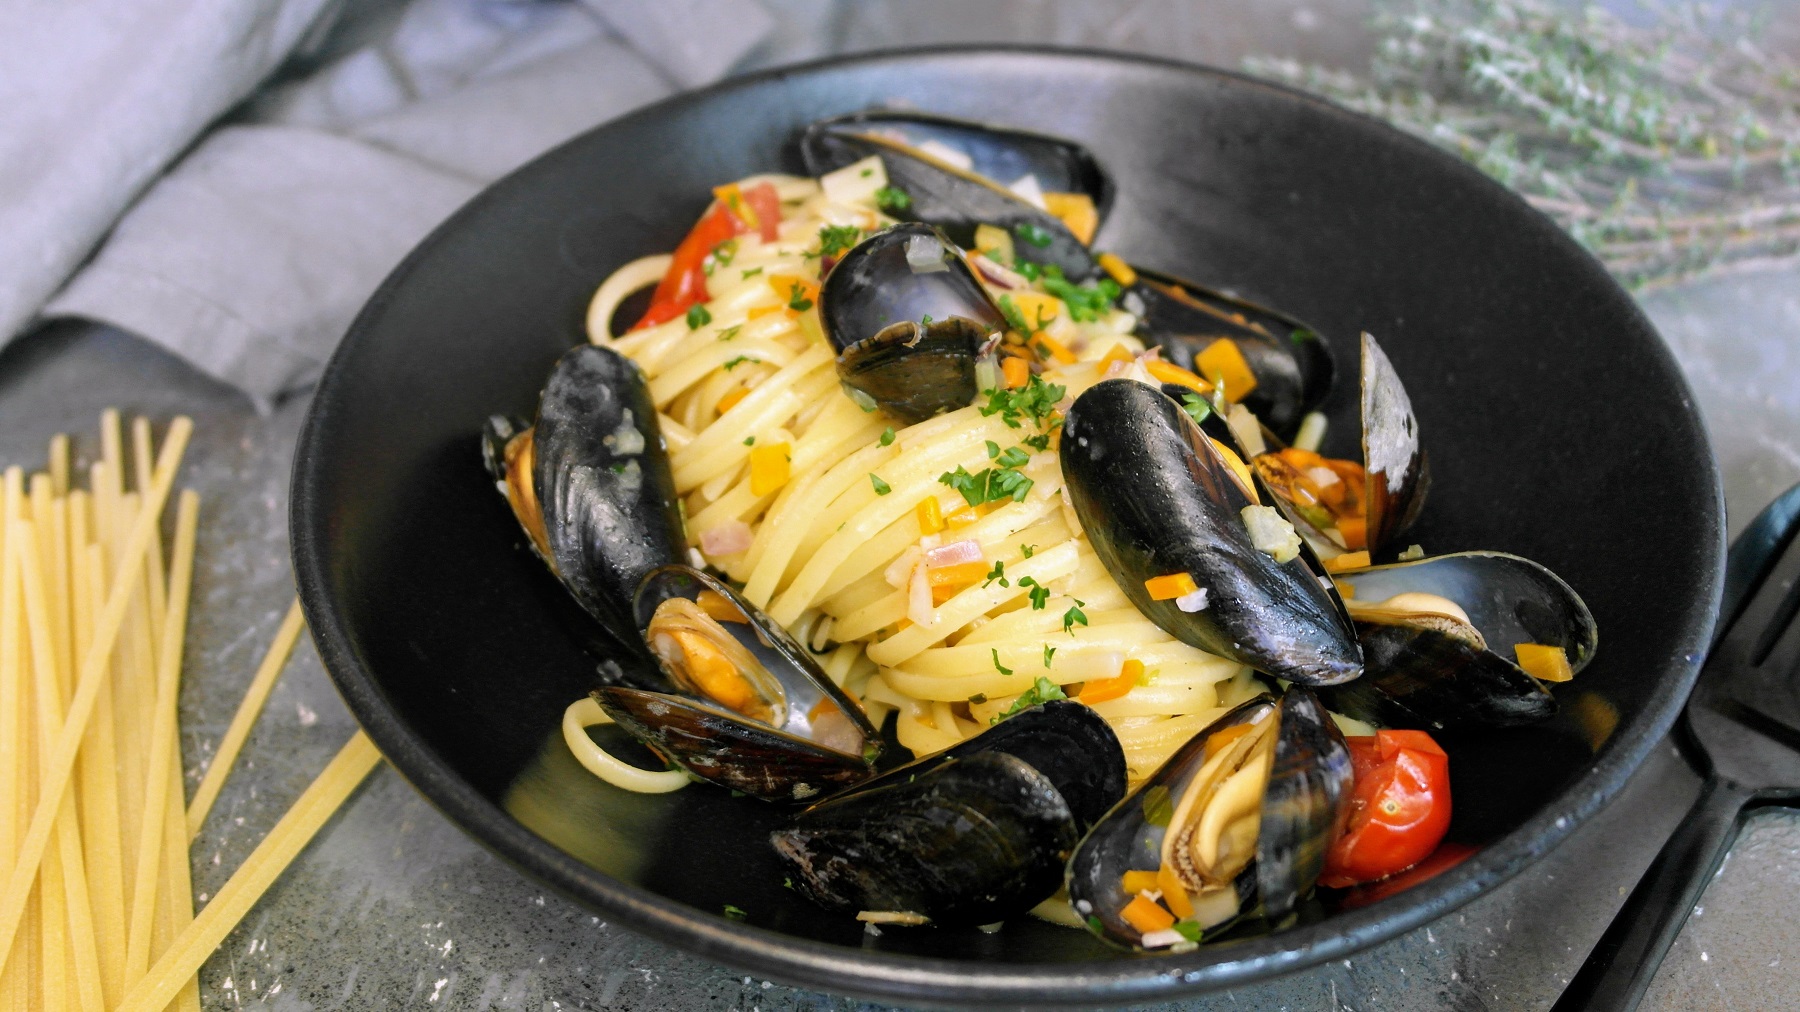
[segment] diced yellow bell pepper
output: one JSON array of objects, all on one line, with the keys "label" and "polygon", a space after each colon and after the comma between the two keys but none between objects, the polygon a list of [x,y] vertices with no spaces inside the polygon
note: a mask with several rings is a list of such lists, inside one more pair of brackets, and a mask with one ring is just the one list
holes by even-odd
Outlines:
[{"label": "diced yellow bell pepper", "polygon": [[1526,673],[1541,681],[1562,682],[1571,680],[1574,676],[1572,667],[1563,648],[1551,645],[1522,643],[1514,646],[1519,665]]},{"label": "diced yellow bell pepper", "polygon": [[1092,199],[1085,193],[1047,192],[1043,194],[1046,208],[1052,215],[1060,219],[1084,245],[1091,242],[1098,225],[1098,213]]},{"label": "diced yellow bell pepper", "polygon": [[928,496],[917,503],[916,512],[921,536],[935,534],[943,530],[946,525],[939,502],[935,496]]},{"label": "diced yellow bell pepper", "polygon": [[1236,342],[1228,338],[1219,338],[1195,356],[1195,363],[1200,373],[1214,385],[1224,385],[1226,399],[1236,404],[1256,388],[1257,380]]},{"label": "diced yellow bell pepper", "polygon": [[786,484],[790,476],[790,444],[784,443],[753,447],[750,456],[750,482],[752,495],[761,496],[778,490]]},{"label": "diced yellow bell pepper", "polygon": [[1100,254],[1097,258],[1098,265],[1120,285],[1128,287],[1136,283],[1137,275],[1135,271],[1130,265],[1114,254],[1109,252]]}]

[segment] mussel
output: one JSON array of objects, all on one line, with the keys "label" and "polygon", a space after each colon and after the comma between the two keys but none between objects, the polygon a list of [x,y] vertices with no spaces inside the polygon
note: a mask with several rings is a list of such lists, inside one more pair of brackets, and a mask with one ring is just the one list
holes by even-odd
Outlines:
[{"label": "mussel", "polygon": [[[1063,220],[982,171],[1007,172],[1014,166],[1031,165],[1033,173],[1062,165],[1050,185],[1073,185],[1094,207],[1095,225],[1112,191],[1096,161],[1077,145],[1023,132],[995,132],[975,124],[958,124],[954,131],[941,119],[932,138],[916,137],[920,123],[914,119],[915,137],[902,132],[895,117],[873,113],[814,123],[801,135],[800,146],[807,169],[816,176],[873,155],[880,155],[891,185],[906,195],[906,206],[888,206],[898,218],[935,225],[966,249],[975,247],[975,229],[982,224],[1001,229],[1015,237],[1018,255],[1035,263],[1057,266],[1073,279],[1092,277],[1098,267],[1084,245],[1092,235],[1078,236]],[[959,152],[972,160],[967,169],[952,161]],[[939,146],[916,146],[934,139]],[[1012,156],[1001,153],[1012,146]]]},{"label": "mussel", "polygon": [[1286,513],[1321,553],[1332,555],[1348,550],[1368,550],[1372,558],[1385,559],[1397,536],[1411,526],[1423,508],[1430,482],[1428,459],[1412,407],[1399,376],[1373,336],[1362,334],[1360,404],[1362,464],[1321,458],[1316,454],[1281,447],[1255,456],[1251,461]]},{"label": "mussel", "polygon": [[1127,948],[1153,949],[1204,941],[1244,916],[1257,915],[1277,926],[1312,889],[1347,815],[1352,772],[1348,747],[1318,698],[1304,686],[1294,685],[1277,701],[1266,695],[1242,703],[1196,735],[1135,791],[1109,812],[1079,844],[1067,868],[1068,895],[1077,913],[1102,939]]},{"label": "mussel", "polygon": [[1465,725],[1514,726],[1546,719],[1557,710],[1554,696],[1512,658],[1519,643],[1562,650],[1572,675],[1586,665],[1597,649],[1597,627],[1587,607],[1569,586],[1543,566],[1518,556],[1495,552],[1463,552],[1340,574],[1353,596],[1347,599],[1365,655],[1365,676],[1356,682],[1321,691],[1331,709],[1381,726],[1433,729]]},{"label": "mussel", "polygon": [[801,892],[827,908],[844,912],[867,911],[947,925],[988,924],[1022,913],[1057,892],[1067,860],[1082,833],[1120,800],[1125,790],[1126,763],[1117,738],[1105,720],[1080,703],[1060,701],[1029,708],[949,750],[908,764],[809,808],[770,838]]},{"label": "mussel", "polygon": [[484,459],[534,548],[579,603],[636,656],[602,667],[614,677],[594,694],[610,717],[644,743],[699,778],[766,799],[801,800],[871,776],[881,741],[860,707],[832,684],[809,654],[776,623],[727,585],[684,563],[689,551],[669,463],[646,382],[636,365],[610,349],[581,345],[559,358],[541,398],[535,425],[528,429],[500,416],[490,420],[483,442]]},{"label": "mussel", "polygon": [[[1362,652],[1330,586],[1301,554],[1282,562],[1257,547],[1246,525],[1245,508],[1253,505],[1251,486],[1228,466],[1217,448],[1172,399],[1157,389],[1129,379],[1112,379],[1088,388],[1069,409],[1059,444],[1062,469],[1075,511],[1097,555],[1127,597],[1153,622],[1181,641],[1287,680],[1323,686],[1355,678],[1362,668]],[[1187,574],[1197,590],[1178,599],[1156,600],[1146,581]]]},{"label": "mussel", "polygon": [[966,406],[976,398],[985,372],[992,387],[994,348],[1006,327],[1005,318],[953,244],[941,231],[929,225],[908,223],[877,232],[846,252],[822,283],[819,308],[822,330],[838,353],[838,371],[845,388],[866,407],[878,407],[907,425],[938,413]]},{"label": "mussel", "polygon": [[636,594],[636,616],[645,641],[675,690],[661,693],[615,684],[596,689],[593,696],[615,721],[642,742],[699,777],[765,800],[804,801],[869,777],[881,746],[878,734],[860,707],[820,672],[806,650],[781,627],[726,584],[687,565],[669,565],[649,573]]}]

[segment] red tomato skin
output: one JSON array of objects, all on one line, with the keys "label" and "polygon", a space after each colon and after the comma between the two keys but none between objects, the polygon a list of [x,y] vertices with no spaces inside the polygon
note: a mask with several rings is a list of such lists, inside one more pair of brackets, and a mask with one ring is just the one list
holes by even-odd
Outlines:
[{"label": "red tomato skin", "polygon": [[720,243],[746,230],[743,224],[721,204],[717,204],[698,222],[673,253],[670,266],[654,292],[650,305],[645,314],[631,329],[643,329],[681,316],[693,305],[706,300],[705,257]]},{"label": "red tomato skin", "polygon": [[759,237],[765,242],[774,242],[778,237],[778,229],[780,221],[780,201],[773,183],[763,182],[743,191],[744,200],[758,220]]},{"label": "red tomato skin", "polygon": [[1451,812],[1447,755],[1429,736],[1417,731],[1382,732],[1375,738],[1348,738],[1355,778],[1347,830],[1332,846],[1319,882],[1329,887],[1340,888],[1393,876],[1422,861],[1436,849],[1448,829]]}]

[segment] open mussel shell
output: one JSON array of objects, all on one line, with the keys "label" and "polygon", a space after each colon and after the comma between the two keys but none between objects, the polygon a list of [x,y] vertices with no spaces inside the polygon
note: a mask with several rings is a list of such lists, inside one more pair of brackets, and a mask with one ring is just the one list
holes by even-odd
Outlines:
[{"label": "open mussel shell", "polygon": [[624,644],[635,645],[638,631],[631,614],[632,594],[649,570],[681,559],[687,547],[672,475],[646,381],[635,364],[612,350],[583,344],[559,358],[542,393],[535,426],[528,428],[501,415],[490,419],[483,435],[483,456],[535,548],[580,605]]},{"label": "open mussel shell", "polygon": [[[1106,380],[1085,391],[1068,411],[1060,443],[1060,460],[1073,505],[1092,546],[1119,587],[1142,613],[1178,640],[1284,679],[1309,684],[1333,684],[1357,677],[1363,662],[1353,631],[1305,555],[1280,564],[1253,545],[1241,511],[1252,503],[1209,441],[1175,402],[1155,388],[1127,379]],[[1153,601],[1144,583],[1151,578],[1186,572],[1208,596],[1200,611],[1183,611],[1174,600]]]},{"label": "open mussel shell", "polygon": [[1048,778],[1067,802],[1079,826],[1086,830],[1125,795],[1128,772],[1122,747],[1110,724],[1090,707],[1070,700],[1057,700],[1030,707],[949,748],[891,769],[856,787],[857,791],[873,790],[913,778],[948,761],[986,752],[1000,752],[1019,757]]},{"label": "open mussel shell", "polygon": [[872,789],[852,791],[804,811],[791,826],[771,834],[771,843],[792,872],[797,889],[822,906],[842,912],[875,911],[916,914],[949,926],[991,924],[1022,913],[1053,894],[1062,880],[1064,865],[1080,836],[1076,819],[1051,780],[1022,759],[1004,752],[986,751],[947,760],[922,773]]},{"label": "open mussel shell", "polygon": [[1030,175],[1044,192],[1082,193],[1090,198],[1103,222],[1115,193],[1113,182],[1091,152],[1073,141],[1041,133],[923,113],[876,109],[813,123],[802,137],[802,155],[809,173],[816,176],[841,168],[863,156],[854,154],[860,144],[840,142],[839,138],[878,134],[915,149],[934,143],[968,156],[972,173],[1005,186]]},{"label": "open mussel shell", "polygon": [[1569,586],[1545,567],[1518,556],[1494,552],[1465,552],[1345,573],[1337,577],[1352,588],[1358,609],[1405,594],[1432,594],[1460,605],[1482,642],[1427,624],[1357,620],[1366,663],[1364,679],[1321,692],[1328,705],[1336,711],[1385,727],[1443,728],[1461,725],[1513,726],[1546,719],[1556,711],[1555,696],[1514,662],[1513,646],[1526,642],[1561,647],[1575,672],[1587,664],[1597,649],[1597,627],[1587,607]]},{"label": "open mussel shell", "polygon": [[1361,390],[1362,445],[1366,478],[1366,504],[1367,544],[1372,558],[1381,558],[1397,536],[1414,524],[1423,507],[1430,484],[1428,463],[1410,400],[1395,369],[1372,335],[1363,333],[1361,345]]},{"label": "open mussel shell", "polygon": [[1305,414],[1318,406],[1330,391],[1336,367],[1328,347],[1310,326],[1277,311],[1205,288],[1192,282],[1139,267],[1137,280],[1123,304],[1140,317],[1136,332],[1150,346],[1160,348],[1167,361],[1200,374],[1194,359],[1219,339],[1234,341],[1258,383],[1240,401],[1283,440],[1294,436]]},{"label": "open mussel shell", "polygon": [[979,393],[978,365],[1006,326],[1005,318],[950,240],[930,225],[908,223],[877,232],[845,253],[822,284],[819,310],[824,333],[838,353],[837,368],[845,386],[907,425],[939,413],[967,406]]},{"label": "open mussel shell", "polygon": [[[1242,916],[1257,915],[1277,924],[1311,891],[1347,815],[1352,769],[1347,746],[1317,697],[1303,686],[1291,686],[1278,702],[1265,694],[1239,705],[1197,734],[1085,836],[1068,864],[1067,881],[1071,903],[1090,928],[1106,940],[1125,947],[1142,947],[1144,935],[1121,915],[1133,896],[1124,887],[1125,872],[1164,869],[1183,885],[1194,910],[1188,934],[1204,937],[1219,933]],[[1244,727],[1261,728],[1273,720],[1265,783],[1259,800],[1232,788],[1233,769],[1212,760],[1246,735]],[[1222,869],[1242,868],[1227,881],[1201,888],[1193,854],[1203,847],[1213,850]],[[1214,810],[1223,804],[1236,814],[1231,819]],[[1217,845],[1200,841],[1212,833]]]},{"label": "open mussel shell", "polygon": [[[698,777],[767,800],[803,801],[869,777],[882,742],[861,707],[833,684],[800,643],[728,585],[693,567],[677,564],[656,569],[643,580],[633,606],[648,652],[657,660],[670,684],[668,693],[609,685],[594,694],[609,714],[634,737]],[[682,637],[698,637],[712,654],[733,660],[729,674],[695,677],[683,663]],[[743,621],[714,619],[695,603],[704,591],[720,595]]]},{"label": "open mussel shell", "polygon": [[801,147],[807,164],[834,168],[879,154],[891,185],[907,193],[910,205],[896,214],[899,218],[936,226],[964,248],[974,248],[975,228],[984,224],[1002,229],[1015,237],[1015,256],[1041,264],[1058,266],[1070,280],[1081,281],[1093,276],[1099,268],[1085,244],[1057,217],[1018,196],[996,180],[957,167],[897,139],[890,134],[839,120],[812,125],[802,136]]}]

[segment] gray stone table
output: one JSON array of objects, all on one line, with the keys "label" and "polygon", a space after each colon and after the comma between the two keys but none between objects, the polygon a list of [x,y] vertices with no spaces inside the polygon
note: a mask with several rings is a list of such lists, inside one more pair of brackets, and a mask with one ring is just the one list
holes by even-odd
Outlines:
[{"label": "gray stone table", "polygon": [[[539,888],[466,838],[389,769],[382,767],[204,967],[205,1007],[541,1009],[808,1009],[873,1007],[744,975],[647,940]],[[301,396],[260,417],[241,397],[127,335],[86,324],[50,326],[0,353],[0,461],[41,466],[44,442],[55,431],[85,434],[81,454],[92,454],[97,412],[109,404],[162,419],[186,411],[199,423],[185,479],[205,496],[182,722],[190,789],[292,596],[285,528],[289,461],[308,400]],[[1545,1007],[1579,962],[1696,792],[1697,779],[1665,743],[1612,805],[1529,871],[1454,914],[1359,956],[1271,982],[1160,1008],[1400,1009]],[[1800,474],[1800,270],[1708,282],[1658,294],[1645,303],[1693,382],[1724,470],[1733,531]],[[1653,987],[1649,1008],[1765,1008],[1800,1006],[1800,938],[1790,904],[1800,889],[1800,815],[1772,810],[1753,819]],[[202,899],[219,886],[355,727],[308,644],[303,644],[277,687],[195,851],[195,886]]]}]

